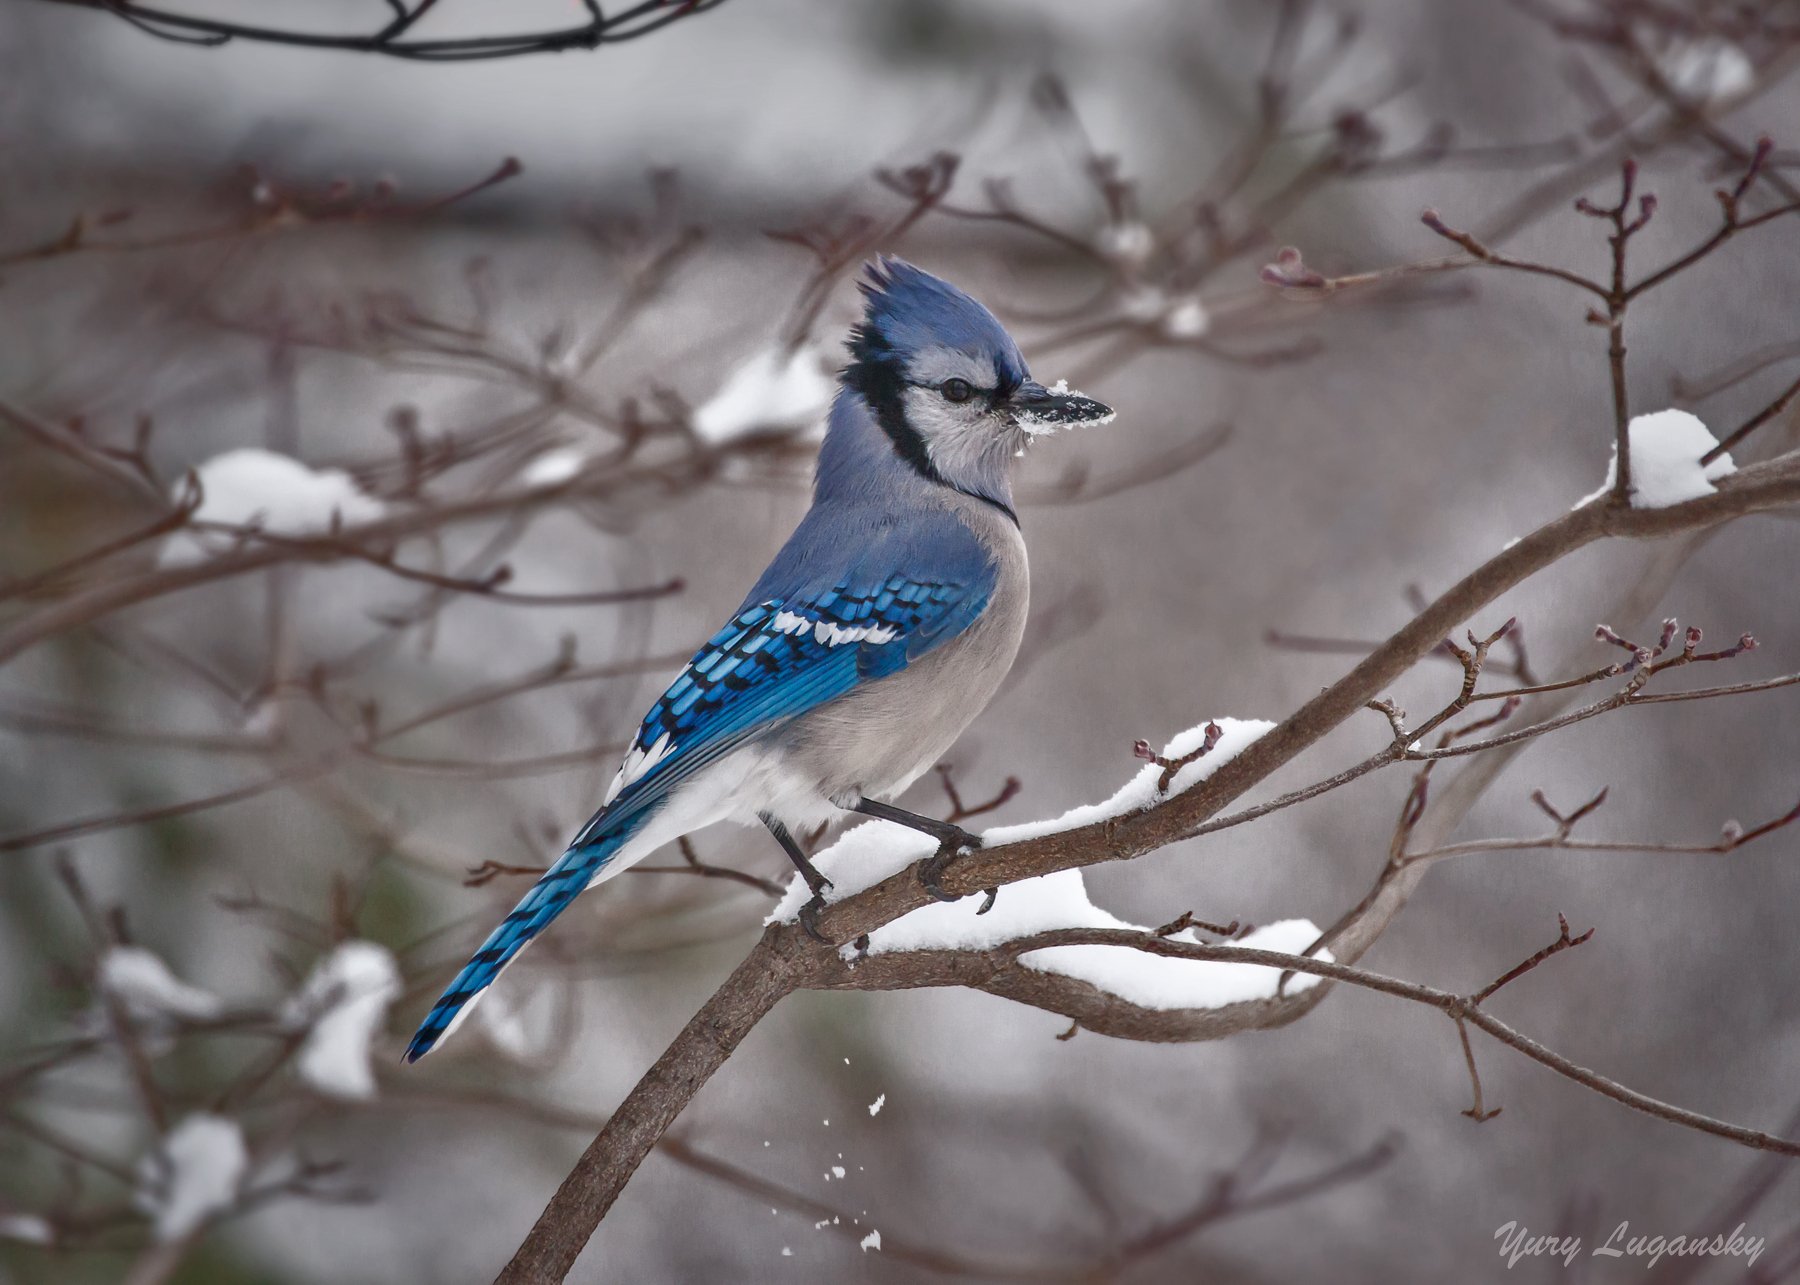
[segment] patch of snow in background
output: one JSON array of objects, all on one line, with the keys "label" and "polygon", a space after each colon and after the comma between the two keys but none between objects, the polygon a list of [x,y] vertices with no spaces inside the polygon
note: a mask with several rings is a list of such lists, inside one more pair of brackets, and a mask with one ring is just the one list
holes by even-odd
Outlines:
[{"label": "patch of snow in background", "polygon": [[212,993],[177,979],[159,956],[141,947],[114,946],[100,960],[97,976],[99,987],[107,994],[122,1003],[134,1018],[166,1016],[197,1021],[218,1019],[223,1010],[223,1002]]},{"label": "patch of snow in background", "polygon": [[[1633,417],[1627,426],[1632,478],[1631,507],[1657,509],[1713,494],[1713,482],[1735,471],[1731,454],[1725,453],[1703,467],[1699,459],[1719,443],[1700,419],[1687,411],[1671,409]],[[1617,479],[1616,443],[1602,488],[1583,498],[1576,507],[1605,497]]]},{"label": "patch of snow in background", "polygon": [[294,1027],[310,1026],[309,1033],[296,1058],[296,1070],[303,1080],[323,1095],[345,1099],[366,1099],[374,1095],[376,1086],[371,1065],[371,1043],[384,1025],[388,1008],[401,991],[399,971],[389,950],[367,940],[343,942],[316,966],[299,992],[287,1004],[284,1017]]},{"label": "patch of snow in background", "polygon": [[280,699],[264,698],[245,709],[239,723],[240,730],[248,736],[268,738],[280,729],[282,715]]},{"label": "patch of snow in background", "polygon": [[520,480],[527,486],[550,486],[567,482],[579,474],[584,466],[587,458],[585,453],[573,447],[561,447],[544,452],[529,462],[520,474]]},{"label": "patch of snow in background", "polygon": [[[1144,930],[1092,904],[1080,869],[1069,869],[1004,886],[990,912],[978,915],[980,896],[924,906],[869,934],[868,953],[956,949],[983,950],[1025,936],[1060,928]],[[1149,1008],[1207,1008],[1274,995],[1279,971],[1269,967],[1166,958],[1119,946],[1090,945],[1047,948],[1020,957],[1024,965],[1085,980],[1129,1001]],[[991,828],[982,835],[986,848],[1057,833],[1148,808],[1201,782],[1274,725],[1265,720],[1220,719],[1222,734],[1212,751],[1177,771],[1166,794],[1158,789],[1163,767],[1150,762],[1106,802],[1080,806],[1052,819]],[[832,883],[829,900],[848,898],[937,850],[933,838],[890,822],[874,820],[857,825],[813,860]],[[1307,920],[1287,920],[1261,928],[1231,945],[1297,953],[1318,937],[1318,929]],[[797,874],[766,922],[793,921],[811,893]],[[1206,733],[1204,723],[1170,739],[1162,757],[1177,760],[1203,743]],[[1290,993],[1316,984],[1317,978],[1297,975],[1289,984]],[[1198,941],[1190,930],[1171,939]],[[855,948],[844,947],[845,959],[855,959]]]},{"label": "patch of snow in background", "polygon": [[[344,526],[376,521],[387,513],[382,501],[363,492],[349,474],[339,469],[314,469],[288,456],[258,448],[240,448],[216,456],[196,467],[203,495],[192,520],[235,525],[255,524],[268,533],[289,536],[312,535],[330,531],[335,517]],[[159,559],[162,565],[181,565],[205,559],[211,553],[232,548],[234,537],[219,533],[177,531],[164,542]],[[183,481],[173,491],[178,500],[186,491]]]},{"label": "patch of snow in background", "polygon": [[1202,302],[1197,297],[1189,296],[1174,302],[1161,318],[1161,329],[1165,336],[1175,339],[1193,339],[1205,336],[1210,324],[1210,317]]},{"label": "patch of snow in background", "polygon": [[819,348],[806,343],[789,355],[779,345],[753,355],[730,374],[716,393],[693,413],[691,423],[697,435],[710,445],[720,446],[757,431],[795,430],[812,426],[824,416],[836,391],[836,383],[826,372]]},{"label": "patch of snow in background", "polygon": [[544,1057],[556,1035],[556,1022],[537,1009],[542,1005],[561,1002],[560,981],[548,978],[542,985],[526,988],[490,987],[474,1011],[473,1023],[499,1053],[515,1061],[530,1062]]},{"label": "patch of snow in background", "polygon": [[1131,221],[1110,223],[1099,233],[1098,246],[1102,254],[1112,261],[1129,265],[1142,264],[1155,248],[1154,235],[1146,225],[1136,219]]},{"label": "patch of snow in background", "polygon": [[0,1215],[0,1239],[41,1246],[48,1246],[54,1242],[54,1229],[47,1220],[37,1215],[18,1213]]},{"label": "patch of snow in background", "polygon": [[1118,305],[1121,316],[1129,320],[1140,323],[1149,323],[1157,320],[1165,315],[1169,306],[1166,294],[1156,287],[1145,285],[1133,285],[1119,294]]},{"label": "patch of snow in background", "polygon": [[1663,75],[1683,97],[1705,103],[1717,103],[1741,97],[1755,86],[1755,67],[1746,52],[1736,43],[1717,37],[1695,40],[1677,39],[1657,59]]},{"label": "patch of snow in background", "polygon": [[496,1003],[504,993],[498,988],[489,987],[494,993],[486,997],[486,1002],[477,1006],[475,1015],[479,1025],[495,1048],[505,1056],[521,1060],[531,1056],[532,1044],[519,1011],[509,1003]]},{"label": "patch of snow in background", "polygon": [[249,1154],[239,1125],[231,1120],[204,1112],[188,1116],[164,1138],[160,1146],[140,1161],[134,1204],[154,1220],[156,1239],[165,1242],[179,1240],[200,1228],[209,1218],[234,1206],[249,1168]]}]

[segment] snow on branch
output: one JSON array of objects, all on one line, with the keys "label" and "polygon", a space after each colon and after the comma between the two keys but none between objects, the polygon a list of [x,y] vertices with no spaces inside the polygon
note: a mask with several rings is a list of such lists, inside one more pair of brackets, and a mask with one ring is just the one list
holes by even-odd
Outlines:
[{"label": "snow on branch", "polygon": [[814,344],[791,349],[778,345],[755,354],[733,370],[715,394],[694,411],[690,421],[695,432],[708,445],[721,446],[757,432],[793,431],[811,426],[824,415],[836,390],[836,382],[825,373],[823,356]]},{"label": "snow on branch", "polygon": [[[1221,719],[1200,724],[1173,737],[1158,760],[1147,764],[1106,801],[1075,807],[1054,818],[991,828],[982,833],[984,849],[1046,836],[1148,809],[1204,780],[1274,725],[1264,720]],[[921,833],[889,822],[865,822],[847,831],[837,842],[813,857],[814,863],[833,883],[826,897],[827,903],[845,900],[937,851],[937,841]],[[794,923],[811,892],[797,875],[764,923]],[[944,948],[943,939],[887,948],[892,949]],[[879,931],[888,932],[916,922],[916,912]],[[1164,763],[1185,760],[1166,782]],[[984,930],[969,940],[1003,940]],[[907,941],[903,934],[886,940]]]},{"label": "snow on branch", "polygon": [[24,1213],[0,1213],[0,1240],[9,1240],[21,1244],[40,1246],[54,1245],[56,1239],[56,1230],[49,1220],[39,1215]]},{"label": "snow on branch", "polygon": [[200,1229],[212,1217],[236,1206],[249,1166],[249,1155],[241,1128],[236,1122],[210,1113],[196,1113],[185,1118],[139,1165],[139,1182],[133,1203],[153,1220],[157,1239],[164,1242],[180,1240]]},{"label": "snow on branch", "polygon": [[[1716,480],[1736,471],[1730,453],[1716,451],[1720,444],[1700,418],[1684,410],[1672,409],[1632,417],[1628,427],[1632,507],[1661,508],[1713,494]],[[1580,501],[1584,504],[1604,499],[1615,488],[1618,472],[1618,451],[1615,443],[1603,486]]]},{"label": "snow on branch", "polygon": [[371,1043],[384,1024],[389,1005],[401,994],[400,974],[391,952],[375,943],[354,940],[343,943],[321,961],[286,1008],[285,1018],[295,1027],[310,1028],[295,1062],[297,1072],[308,1085],[327,1096],[342,1099],[366,1099],[374,1096],[376,1087],[371,1065]]},{"label": "snow on branch", "polygon": [[217,995],[178,979],[161,958],[145,948],[115,945],[103,955],[99,964],[97,978],[100,989],[124,1005],[134,1019],[166,1017],[192,1021],[211,1021],[221,1016],[225,1006]]},{"label": "snow on branch", "polygon": [[[1090,901],[1081,869],[1068,869],[1011,884],[990,905],[974,898],[928,904],[870,933],[861,949],[849,944],[840,951],[847,962],[868,955],[915,951],[987,951],[1014,940],[1060,929],[1151,930],[1119,919]],[[1072,945],[1029,952],[1018,961],[1026,967],[1083,980],[1142,1008],[1209,1008],[1276,995],[1279,971],[1254,965],[1225,964],[1156,956],[1123,947]],[[1177,735],[1117,792],[1101,803],[1078,806],[1055,818],[987,829],[982,835],[984,848],[1049,835],[1147,809],[1195,785],[1274,725],[1262,720],[1225,719],[1200,724]],[[855,826],[813,860],[832,883],[830,901],[853,895],[935,852],[937,845],[930,835],[879,819]],[[1240,946],[1299,954],[1319,938],[1318,928],[1302,918],[1266,925],[1241,938]],[[796,875],[767,923],[794,922],[811,892]],[[1289,992],[1312,986],[1316,978],[1295,978]],[[1172,940],[1197,941],[1192,928],[1173,933]]]},{"label": "snow on branch", "polygon": [[[275,535],[301,536],[330,532],[343,526],[378,521],[387,513],[383,502],[365,493],[348,473],[338,469],[314,469],[288,456],[260,448],[239,448],[211,458],[195,469],[201,497],[189,523],[252,528]],[[236,537],[223,533],[186,530],[173,533],[161,548],[160,561],[163,566],[185,565],[234,546]]]},{"label": "snow on branch", "polygon": [[[1298,993],[1318,984],[1316,976],[1294,976],[1283,990],[1280,986],[1281,970],[1261,965],[1199,961],[1148,954],[1135,949],[1104,945],[1066,945],[1033,950],[1020,955],[1018,962],[1023,966],[1084,981],[1141,1008],[1161,1010],[1221,1008],[1240,1003]],[[1308,920],[1301,918],[1279,921],[1252,930],[1227,946],[1299,955],[1319,940],[1319,928]],[[1149,931],[1120,920],[1089,904],[1085,917],[1073,913],[1058,926]],[[1170,940],[1197,943],[1200,939],[1192,928],[1171,935]],[[1049,880],[1071,877],[1079,889],[1080,871],[1069,871],[1045,878]],[[1332,960],[1330,951],[1318,951],[1315,958]]]}]

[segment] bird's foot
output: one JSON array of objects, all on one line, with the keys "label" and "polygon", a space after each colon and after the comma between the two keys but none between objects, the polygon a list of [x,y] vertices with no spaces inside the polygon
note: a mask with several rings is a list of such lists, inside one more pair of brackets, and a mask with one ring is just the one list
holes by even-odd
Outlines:
[{"label": "bird's foot", "polygon": [[[946,834],[934,855],[920,862],[917,872],[920,883],[933,899],[942,902],[952,902],[960,899],[961,894],[950,893],[941,886],[941,876],[951,863],[966,852],[977,850],[983,845],[980,837],[955,826],[951,832]],[[979,913],[984,913],[992,904],[991,898]]]},{"label": "bird's foot", "polygon": [[980,849],[983,845],[983,841],[980,836],[957,825],[952,830],[949,841],[953,841],[955,849],[959,851],[972,851]]}]

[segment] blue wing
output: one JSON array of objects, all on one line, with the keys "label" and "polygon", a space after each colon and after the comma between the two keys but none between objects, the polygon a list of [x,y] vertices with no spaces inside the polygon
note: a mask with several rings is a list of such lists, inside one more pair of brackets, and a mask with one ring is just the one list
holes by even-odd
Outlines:
[{"label": "blue wing", "polygon": [[[986,609],[997,574],[992,561],[967,528],[933,529],[923,551],[917,538],[897,542],[893,530],[849,532],[863,542],[860,555],[835,551],[840,574],[791,576],[786,567],[817,565],[805,542],[832,536],[804,523],[743,606],[699,651],[647,713],[601,808],[453,980],[414,1036],[405,1056],[411,1062],[432,1049],[508,963],[584,890],[679,783],[742,744],[866,683],[890,675],[965,630]],[[930,574],[890,570],[896,561],[932,566]]]},{"label": "blue wing", "polygon": [[645,716],[604,806],[573,841],[577,848],[664,798],[675,784],[752,738],[848,692],[861,683],[888,676],[966,628],[985,607],[992,590],[991,577],[978,583],[895,574],[873,583],[848,580],[809,594],[770,598],[746,606],[701,649]]},{"label": "blue wing", "polygon": [[849,692],[860,684],[889,676],[966,629],[983,612],[995,588],[997,568],[988,550],[961,520],[941,509],[903,520],[855,506],[814,506],[729,622],[706,643],[647,713],[601,808],[570,846],[579,848],[663,801],[675,785],[747,741]]}]

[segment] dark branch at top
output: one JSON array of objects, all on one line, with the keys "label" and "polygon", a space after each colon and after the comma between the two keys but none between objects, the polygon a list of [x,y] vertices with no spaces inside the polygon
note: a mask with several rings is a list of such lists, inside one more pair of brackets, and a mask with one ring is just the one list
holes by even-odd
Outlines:
[{"label": "dark branch at top", "polygon": [[124,0],[45,0],[110,13],[147,34],[174,43],[214,47],[236,40],[310,48],[369,53],[418,61],[471,61],[594,48],[647,35],[679,20],[717,7],[725,0],[644,0],[608,15],[597,0],[582,0],[590,20],[578,26],[538,31],[447,39],[405,39],[406,34],[438,4],[438,0],[389,0],[387,20],[372,32],[339,34],[246,24],[199,16]]}]

